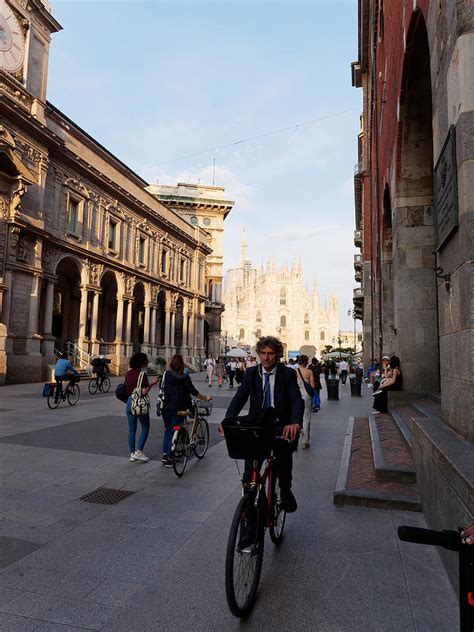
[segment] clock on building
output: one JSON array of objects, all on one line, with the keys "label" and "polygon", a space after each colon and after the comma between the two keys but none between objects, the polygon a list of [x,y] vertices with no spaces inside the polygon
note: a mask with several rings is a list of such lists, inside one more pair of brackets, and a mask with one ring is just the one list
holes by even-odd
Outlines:
[{"label": "clock on building", "polygon": [[22,66],[24,57],[25,47],[24,35],[20,24],[17,18],[5,0],[0,0],[0,68],[11,73],[17,72]]}]

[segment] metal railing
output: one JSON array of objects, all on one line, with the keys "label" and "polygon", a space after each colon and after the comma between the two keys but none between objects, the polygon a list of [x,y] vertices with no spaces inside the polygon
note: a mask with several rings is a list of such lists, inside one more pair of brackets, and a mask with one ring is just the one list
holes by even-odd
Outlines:
[{"label": "metal railing", "polygon": [[77,366],[81,369],[86,369],[91,363],[91,355],[80,348],[72,341],[67,341],[65,344],[65,348],[69,358],[72,358],[72,363]]}]

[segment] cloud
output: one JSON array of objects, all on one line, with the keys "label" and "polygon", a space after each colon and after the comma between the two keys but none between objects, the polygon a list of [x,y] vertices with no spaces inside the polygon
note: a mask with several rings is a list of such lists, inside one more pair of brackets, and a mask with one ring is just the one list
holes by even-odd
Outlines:
[{"label": "cloud", "polygon": [[309,231],[307,225],[295,226],[290,226],[284,227],[280,230],[272,232],[266,235],[265,238],[268,239],[289,242],[307,240],[326,233],[340,230],[340,227],[336,225],[330,225],[314,228]]}]

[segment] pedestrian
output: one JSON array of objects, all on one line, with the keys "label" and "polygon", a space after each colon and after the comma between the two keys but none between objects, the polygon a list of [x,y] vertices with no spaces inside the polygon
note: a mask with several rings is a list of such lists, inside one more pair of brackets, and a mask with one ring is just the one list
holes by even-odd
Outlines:
[{"label": "pedestrian", "polygon": [[212,388],[212,380],[215,370],[216,362],[214,358],[213,357],[212,353],[208,353],[207,357],[204,363],[204,367],[206,370],[207,374],[208,386]]},{"label": "pedestrian", "polygon": [[215,374],[217,378],[219,388],[222,388],[222,384],[226,374],[225,373],[225,367],[222,358],[218,358],[216,364],[215,370]]},{"label": "pedestrian", "polygon": [[234,381],[235,373],[237,368],[237,364],[234,359],[230,359],[232,360],[227,364],[227,373],[229,380],[229,389],[233,389],[234,385]]},{"label": "pedestrian", "polygon": [[378,389],[374,394],[374,400],[372,412],[375,414],[382,413],[386,413],[388,409],[388,391],[399,391],[402,387],[402,376],[399,357],[393,355],[390,360],[391,377],[385,380],[383,384],[381,383]]},{"label": "pedestrian", "polygon": [[313,397],[312,408],[312,412],[319,412],[321,403],[320,396],[320,392],[322,387],[320,379],[321,369],[321,365],[317,358],[313,358],[311,364],[307,367],[313,372],[313,376],[315,385],[315,393]]},{"label": "pedestrian", "polygon": [[235,375],[235,379],[239,386],[240,386],[241,383],[245,372],[245,365],[242,360],[239,360],[236,364]]},{"label": "pedestrian", "polygon": [[310,447],[310,429],[311,423],[312,401],[315,385],[313,373],[307,366],[308,364],[308,356],[301,354],[298,358],[296,373],[297,373],[297,381],[304,404],[304,409],[302,435],[302,441],[301,448],[305,449]]},{"label": "pedestrian", "polygon": [[165,372],[164,377],[162,415],[165,429],[162,447],[162,463],[167,467],[172,467],[173,463],[171,459],[171,450],[173,431],[173,427],[184,423],[186,417],[177,413],[192,410],[192,395],[201,400],[209,401],[213,397],[200,394],[192,383],[190,376],[184,373],[184,361],[182,355],[174,354],[170,360],[169,365],[169,369]]},{"label": "pedestrian", "polygon": [[[129,462],[145,462],[149,461],[149,457],[144,454],[143,450],[149,434],[150,424],[149,410],[145,413],[137,415],[132,413],[131,407],[132,399],[132,394],[139,384],[141,384],[141,395],[147,395],[151,388],[159,381],[159,377],[154,378],[150,383],[146,374],[146,369],[148,365],[148,358],[146,354],[138,351],[131,356],[129,364],[129,369],[125,375],[125,383],[127,395],[126,413],[129,427],[128,439],[130,455]],[[141,430],[137,443],[136,438],[138,422],[140,422]]]},{"label": "pedestrian", "polygon": [[339,364],[339,366],[340,378],[343,386],[347,385],[346,384],[349,368],[349,366],[348,362],[344,359],[343,358]]},{"label": "pedestrian", "polygon": [[337,366],[335,361],[333,358],[330,363],[329,368],[331,375],[331,377],[332,379],[336,379],[337,375]]}]

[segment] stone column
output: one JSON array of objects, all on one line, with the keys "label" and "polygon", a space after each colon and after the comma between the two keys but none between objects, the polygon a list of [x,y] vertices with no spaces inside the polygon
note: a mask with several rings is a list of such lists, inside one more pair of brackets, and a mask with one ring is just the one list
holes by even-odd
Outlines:
[{"label": "stone column", "polygon": [[87,310],[88,302],[88,291],[87,287],[81,287],[81,301],[80,308],[79,331],[79,345],[83,348],[84,343],[86,338]]},{"label": "stone column", "polygon": [[144,338],[143,343],[145,346],[149,346],[150,340],[150,303],[147,301],[145,301],[144,306]]},{"label": "stone column", "polygon": [[169,308],[165,308],[165,316],[164,329],[165,333],[164,340],[164,345],[165,347],[169,347],[171,338],[170,339],[171,333],[170,325],[171,321],[171,313]]},{"label": "stone column", "polygon": [[98,314],[99,303],[99,299],[100,291],[94,291],[93,296],[92,306],[91,329],[92,355],[99,355],[99,344],[97,340]]},{"label": "stone column", "polygon": [[175,327],[176,311],[172,310],[170,314],[170,346],[173,353],[174,353],[175,349]]},{"label": "stone column", "polygon": [[47,357],[54,355],[54,339],[52,335],[52,322],[54,302],[54,290],[55,284],[51,279],[47,281],[44,314],[44,326],[43,331],[42,354]]},{"label": "stone column", "polygon": [[122,295],[117,296],[117,308],[116,331],[116,335],[115,342],[119,344],[119,346],[122,341],[123,331],[123,321],[124,303],[124,299]]},{"label": "stone column", "polygon": [[196,355],[195,327],[195,315],[191,313],[190,318],[188,334],[188,340],[189,352],[190,356],[195,357]]},{"label": "stone column", "polygon": [[183,351],[184,351],[183,355],[189,355],[188,334],[188,314],[187,309],[183,309],[182,319],[183,325],[183,331],[182,335],[183,343],[182,341]]},{"label": "stone column", "polygon": [[12,271],[7,271],[5,275],[5,284],[7,287],[6,293],[4,299],[3,306],[2,321],[6,328],[5,352],[7,353],[12,352],[13,340],[11,336],[8,336],[8,333],[10,321],[11,306],[12,292]]},{"label": "stone column", "polygon": [[[151,304],[151,319],[150,340],[150,345],[154,347],[155,347],[156,343],[156,325],[157,311],[157,307],[154,303],[152,306]],[[154,349],[153,352],[155,351]]]},{"label": "stone column", "polygon": [[38,333],[38,323],[39,305],[41,282],[39,274],[35,273],[32,278],[31,283],[31,288],[28,323],[28,335],[25,349],[27,354],[35,355],[40,353],[40,349],[41,337]]}]

